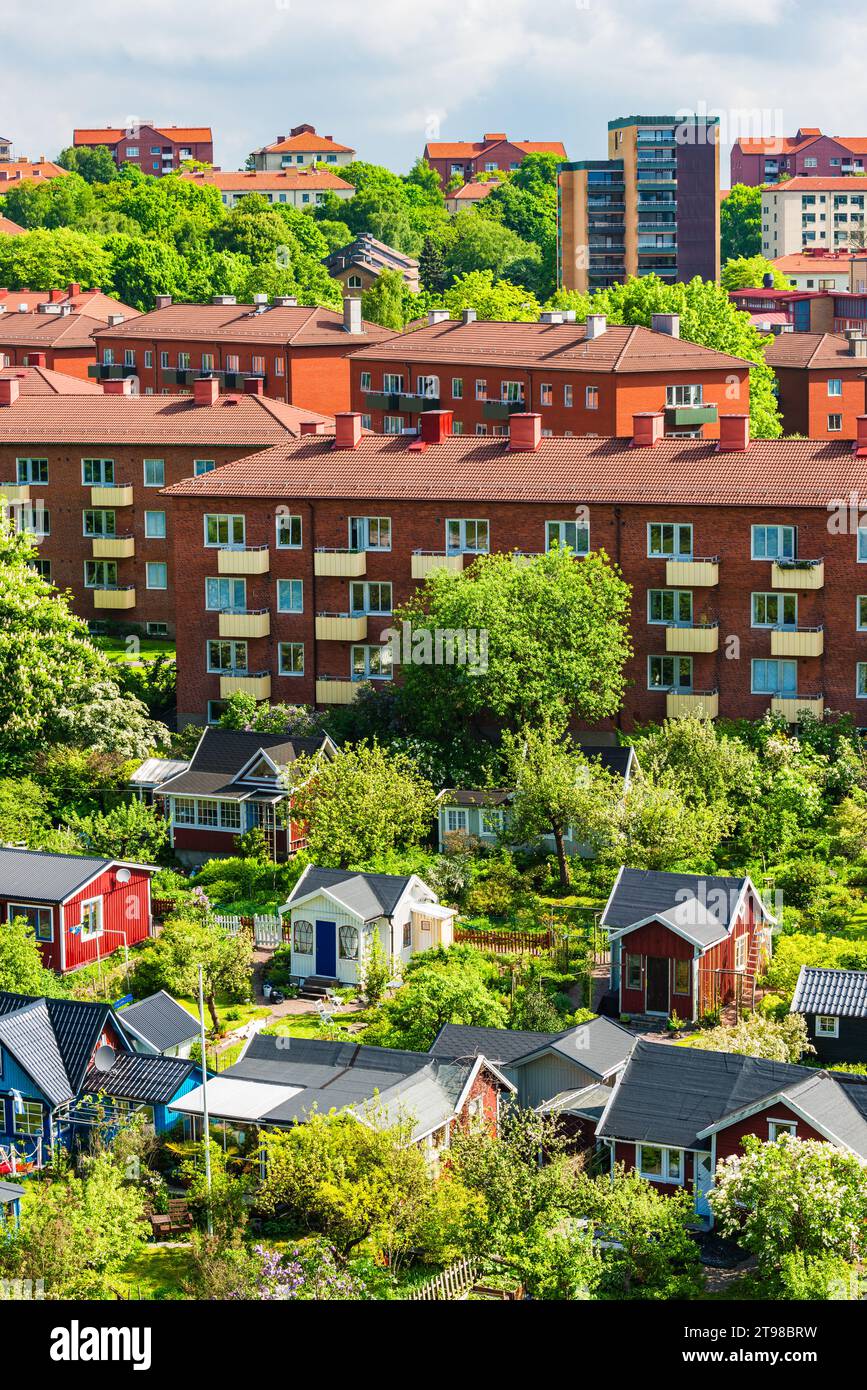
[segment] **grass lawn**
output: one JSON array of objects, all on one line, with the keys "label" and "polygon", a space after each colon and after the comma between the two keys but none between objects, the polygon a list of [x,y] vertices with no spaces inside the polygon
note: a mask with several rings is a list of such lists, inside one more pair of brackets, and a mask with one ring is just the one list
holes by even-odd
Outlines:
[{"label": "grass lawn", "polygon": [[[221,1032],[228,1032],[255,1019],[267,1017],[270,1012],[269,1007],[252,1003],[242,1003],[232,1002],[218,996],[216,1002],[216,1006]],[[188,997],[178,997],[177,1001],[192,1015],[198,1020],[199,1015],[198,1001]],[[206,1006],[205,1012],[206,1028],[210,1031],[211,1025],[210,1014]]]},{"label": "grass lawn", "polygon": [[[327,1031],[320,1022],[318,1013],[309,1013],[285,1016],[266,1030],[269,1035],[305,1038],[321,1038]],[[368,1024],[373,1022],[377,1016],[377,1011],[372,1009],[336,1014],[334,1022],[337,1027],[350,1024]]]},{"label": "grass lawn", "polygon": [[115,1280],[118,1291],[128,1298],[163,1299],[183,1299],[182,1279],[187,1275],[189,1268],[189,1247],[163,1248],[155,1246],[147,1246],[127,1263]]},{"label": "grass lawn", "polygon": [[174,659],[176,654],[175,643],[170,640],[143,637],[137,638],[138,650],[131,652],[125,637],[97,636],[93,638],[94,645],[98,647],[113,661],[127,661],[135,663],[143,659],[151,659],[164,654]]}]

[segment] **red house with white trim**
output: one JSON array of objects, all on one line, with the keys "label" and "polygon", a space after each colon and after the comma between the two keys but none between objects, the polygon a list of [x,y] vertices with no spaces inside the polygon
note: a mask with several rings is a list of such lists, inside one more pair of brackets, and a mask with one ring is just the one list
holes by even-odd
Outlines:
[{"label": "red house with white trim", "polygon": [[5,923],[22,916],[32,925],[46,967],[63,974],[96,961],[147,938],[152,932],[151,899],[151,879],[156,867],[118,860],[7,848],[0,849],[0,931]]},{"label": "red house with white trim", "polygon": [[675,1013],[683,1021],[696,1022],[704,1012],[730,1000],[750,998],[763,958],[770,952],[770,928],[774,921],[750,879],[650,871],[621,867],[599,925],[609,928],[611,953],[611,988],[619,1014],[667,1017]]}]

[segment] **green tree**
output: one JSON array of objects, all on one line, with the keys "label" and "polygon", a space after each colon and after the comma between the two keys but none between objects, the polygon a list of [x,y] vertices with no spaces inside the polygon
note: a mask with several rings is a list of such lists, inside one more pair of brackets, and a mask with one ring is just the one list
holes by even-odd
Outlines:
[{"label": "green tree", "polygon": [[721,273],[721,284],[728,291],[763,287],[765,275],[771,275],[773,287],[777,289],[790,289],[791,285],[786,276],[776,269],[773,263],[760,254],[734,257],[726,261]]},{"label": "green tree", "polygon": [[504,1006],[487,986],[481,965],[469,958],[476,952],[468,951],[452,958],[428,960],[428,952],[418,958],[412,969],[408,970],[405,982],[382,1007],[382,1023],[374,1025],[376,1039],[383,1045],[423,1052],[430,1047],[441,1028],[448,1022],[479,1027],[507,1027],[508,1017]]},{"label": "green tree", "polygon": [[662,725],[643,730],[632,740],[642,771],[654,779],[669,776],[687,805],[712,808],[717,816],[725,819],[727,832],[739,807],[749,803],[759,794],[761,770],[758,755],[740,739],[719,729],[713,721],[696,714],[674,720],[665,720]]},{"label": "green tree", "polygon": [[402,331],[405,325],[403,304],[405,283],[401,274],[397,270],[383,269],[373,283],[362,295],[362,312],[364,319],[378,324],[384,327]]},{"label": "green tree", "polygon": [[689,804],[672,778],[669,773],[655,780],[645,776],[634,779],[617,805],[611,841],[604,854],[618,864],[625,863],[634,868],[665,871],[677,869],[701,872],[712,869],[714,853],[724,833],[724,825],[711,807],[700,803]]},{"label": "green tree", "polygon": [[607,1298],[680,1299],[700,1297],[704,1285],[698,1248],[692,1234],[695,1218],[693,1193],[687,1189],[661,1193],[632,1170],[626,1173],[619,1167],[611,1179],[607,1175],[586,1183],[581,1193],[580,1204],[587,1217],[604,1230],[607,1239],[617,1243],[605,1256],[600,1291]]},{"label": "green tree", "polygon": [[[483,556],[461,573],[436,569],[394,619],[410,624],[413,660],[402,667],[401,705],[412,714],[417,730],[442,736],[464,723],[492,715],[514,727],[524,727],[548,716],[554,720],[575,716],[592,723],[617,713],[625,686],[624,665],[631,651],[628,627],[630,589],[602,550],[576,562],[568,549],[555,549],[518,566],[508,554]],[[453,634],[451,662],[443,645],[444,660],[436,663],[436,631]]]},{"label": "green tree", "polygon": [[154,946],[140,957],[135,975],[143,981],[145,990],[160,988],[182,996],[195,997],[198,992],[198,968],[202,966],[204,1000],[210,1015],[214,1033],[220,1033],[220,1024],[217,1009],[217,995],[236,1001],[249,999],[252,958],[252,941],[247,933],[231,935],[210,916],[204,913],[198,920],[190,917],[173,917],[168,921]]},{"label": "green tree", "polygon": [[151,238],[133,238],[117,235],[106,239],[105,248],[111,259],[111,284],[113,292],[119,299],[135,308],[145,311],[152,307],[157,294],[166,293],[178,298],[185,298],[188,281],[188,269],[184,258],[173,247]]},{"label": "green tree", "polygon": [[723,264],[734,257],[748,257],[758,255],[761,250],[761,186],[751,187],[736,183],[722,201],[720,211],[721,257]]},{"label": "green tree", "polygon": [[68,816],[68,825],[80,838],[86,852],[107,857],[152,863],[158,859],[168,844],[168,823],[160,813],[136,798],[122,802],[107,812],[83,816]]},{"label": "green tree", "polygon": [[[10,288],[26,288],[46,290],[75,281],[86,287],[94,285],[109,285],[111,281],[111,261],[96,238],[76,230],[66,228],[50,231],[41,228],[17,236],[0,239],[0,280]],[[11,216],[7,208],[6,215]]]},{"label": "green tree", "polygon": [[4,922],[0,934],[0,991],[38,996],[61,996],[63,992],[57,977],[43,967],[41,950],[36,940],[33,926],[20,916]]},{"label": "green tree", "polygon": [[90,147],[67,147],[62,150],[56,161],[61,167],[78,174],[89,184],[103,184],[111,182],[118,177],[118,171],[113,154],[106,145]]},{"label": "green tree", "polygon": [[309,707],[290,705],[285,703],[269,704],[256,701],[254,697],[237,691],[228,700],[219,721],[222,728],[280,734],[291,733],[301,736],[307,736],[318,732],[323,718]]},{"label": "green tree", "polygon": [[424,242],[419,257],[419,275],[422,286],[432,294],[440,295],[446,286],[447,280],[447,272],[441,246],[429,235]]},{"label": "green tree", "polygon": [[23,843],[28,848],[39,848],[51,829],[51,821],[45,793],[38,783],[29,778],[5,778],[0,778],[0,841],[7,843]]},{"label": "green tree", "polygon": [[374,741],[343,747],[333,759],[305,755],[293,764],[291,778],[294,787],[293,816],[307,824],[308,850],[313,861],[325,867],[357,868],[391,851],[415,846],[429,830],[435,811],[435,794],[431,785],[418,775],[412,760],[405,754],[391,753]]},{"label": "green tree", "polygon": [[513,284],[507,279],[496,279],[493,271],[485,269],[458,275],[442,297],[452,317],[459,317],[464,309],[473,308],[480,319],[495,321],[520,321],[533,322],[538,320],[540,305],[534,294],[520,284]]},{"label": "green tree", "polygon": [[703,1050],[731,1053],[790,1063],[799,1063],[804,1056],[815,1053],[815,1049],[809,1041],[806,1023],[802,1016],[790,1014],[778,1021],[755,1013],[737,1021],[733,1026],[712,1028],[698,1033],[690,1040],[691,1046]]}]

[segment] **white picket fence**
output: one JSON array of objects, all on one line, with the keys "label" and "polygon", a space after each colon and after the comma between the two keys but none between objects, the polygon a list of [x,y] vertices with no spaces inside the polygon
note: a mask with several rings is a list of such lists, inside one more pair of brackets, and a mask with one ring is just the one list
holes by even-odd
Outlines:
[{"label": "white picket fence", "polygon": [[411,1291],[408,1295],[409,1301],[453,1301],[465,1299],[476,1280],[479,1270],[479,1263],[471,1258],[466,1258],[448,1268],[428,1282]]},{"label": "white picket fence", "polygon": [[274,948],[282,943],[282,919],[277,915],[256,915],[251,918],[231,915],[229,916],[217,916],[216,920],[230,935],[235,935],[246,927],[252,926],[254,942],[257,947]]}]

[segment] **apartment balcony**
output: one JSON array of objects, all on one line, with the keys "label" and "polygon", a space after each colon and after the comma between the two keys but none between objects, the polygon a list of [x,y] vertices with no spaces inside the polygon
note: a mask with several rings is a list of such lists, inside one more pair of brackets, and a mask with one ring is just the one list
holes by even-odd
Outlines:
[{"label": "apartment balcony", "polygon": [[136,601],[136,590],[134,585],[127,586],[111,586],[93,588],[94,607],[101,609],[111,609],[122,610],[134,608]]},{"label": "apartment balcony", "polygon": [[367,637],[368,619],[366,614],[359,615],[330,613],[318,613],[315,619],[315,635],[317,640],[361,642]]},{"label": "apartment balcony", "polygon": [[342,705],[351,704],[357,698],[359,685],[350,680],[325,677],[316,681],[315,692],[316,704],[331,704]]},{"label": "apartment balcony", "polygon": [[719,557],[688,560],[666,560],[666,584],[670,587],[713,587],[719,584]]},{"label": "apartment balcony", "polygon": [[824,588],[824,559],[813,560],[785,560],[773,562],[771,572],[772,589],[797,590],[818,590]]},{"label": "apartment balcony", "polygon": [[314,555],[314,574],[318,577],[337,577],[356,578],[366,575],[366,552],[347,549],[317,549]]},{"label": "apartment balcony", "polygon": [[217,567],[219,575],[260,575],[269,573],[270,561],[269,546],[234,548],[230,547],[220,548],[217,553]]},{"label": "apartment balcony", "polygon": [[397,393],[392,393],[373,391],[365,391],[364,396],[364,403],[368,410],[375,410],[394,411],[398,409],[399,397]]},{"label": "apartment balcony", "polygon": [[133,557],[135,553],[135,540],[132,534],[110,537],[92,537],[92,554],[94,559],[120,559]]},{"label": "apartment balcony", "polygon": [[666,694],[666,717],[672,719],[698,715],[698,716],[713,719],[718,716],[719,696],[718,690],[688,692],[677,690],[669,690]]},{"label": "apartment balcony", "polygon": [[824,652],[824,634],[822,626],[813,628],[777,629],[771,630],[771,657],[820,657]]},{"label": "apartment balcony", "polygon": [[137,375],[138,368],[134,365],[98,363],[88,365],[87,374],[89,378],[101,381],[108,380],[122,380]]},{"label": "apartment balcony", "polygon": [[716,423],[718,419],[718,408],[714,403],[705,405],[694,405],[666,406],[664,413],[665,430],[695,428],[705,424]]},{"label": "apartment balcony", "polygon": [[445,569],[457,572],[463,571],[464,565],[464,554],[453,555],[439,552],[415,551],[411,558],[411,573],[413,579],[423,579],[434,570]]},{"label": "apartment balcony", "polygon": [[132,485],[122,484],[106,484],[90,487],[90,493],[91,507],[114,509],[119,507],[132,506],[134,501],[134,490]]},{"label": "apartment balcony", "polygon": [[786,696],[776,695],[771,697],[771,713],[780,714],[791,724],[797,724],[802,718],[804,713],[808,713],[819,719],[823,718],[824,708],[824,700],[821,694],[807,696]]},{"label": "apartment balcony", "polygon": [[711,653],[718,650],[719,638],[719,623],[707,623],[687,626],[670,625],[666,629],[666,651],[670,653]]},{"label": "apartment balcony", "polygon": [[402,413],[415,414],[430,410],[437,410],[440,406],[440,397],[417,393],[399,393],[397,400],[397,410]]},{"label": "apartment balcony", "polygon": [[220,675],[220,699],[227,699],[237,692],[251,695],[255,700],[266,700],[270,698],[271,690],[271,677],[269,672],[254,673],[242,672],[235,672],[230,674]]},{"label": "apartment balcony", "polygon": [[227,609],[219,613],[219,637],[229,639],[250,639],[270,636],[270,613],[268,609],[250,610],[235,610]]},{"label": "apartment balcony", "polygon": [[507,401],[485,400],[483,407],[483,415],[486,420],[498,421],[508,419],[512,414],[525,412],[526,406],[524,400]]},{"label": "apartment balcony", "polygon": [[16,504],[29,502],[30,498],[30,484],[6,483],[0,483],[0,497],[8,504]]}]

